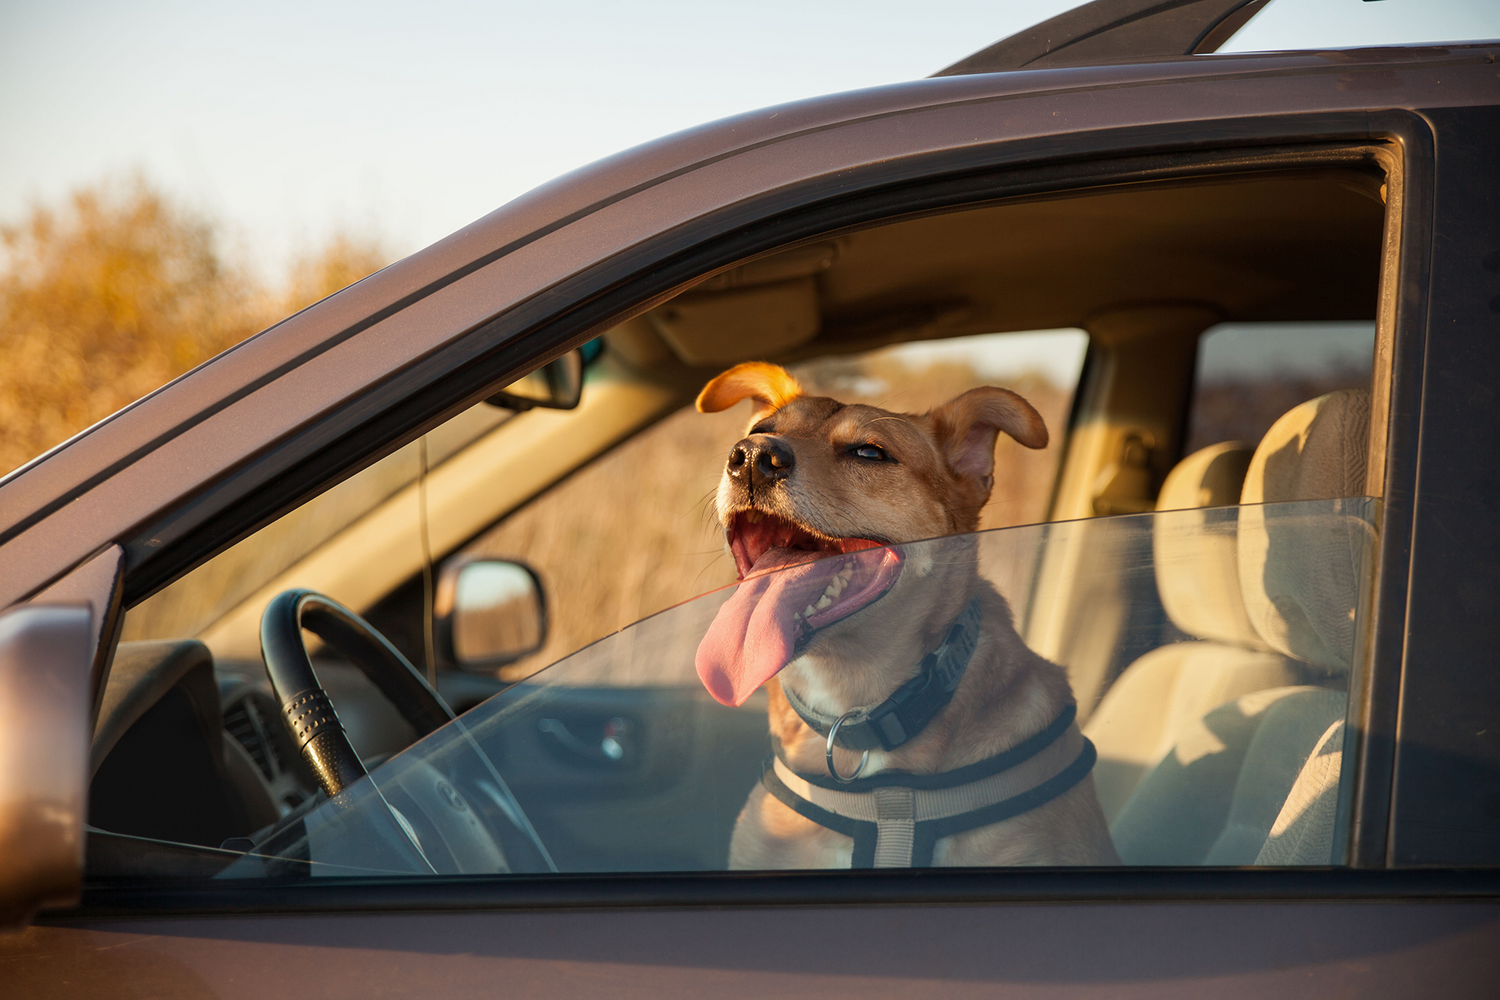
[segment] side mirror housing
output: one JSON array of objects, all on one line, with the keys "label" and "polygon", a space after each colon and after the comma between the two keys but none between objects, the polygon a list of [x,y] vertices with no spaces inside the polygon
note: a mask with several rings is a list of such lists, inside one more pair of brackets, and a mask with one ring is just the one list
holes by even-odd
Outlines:
[{"label": "side mirror housing", "polygon": [[560,409],[574,409],[580,401],[583,387],[584,359],[581,351],[574,350],[544,365],[486,399],[488,404],[515,411],[521,411],[537,407]]},{"label": "side mirror housing", "polygon": [[0,931],[22,929],[39,908],[71,905],[78,900],[83,870],[83,828],[89,778],[92,638],[92,613],[86,605],[29,605],[0,614]]},{"label": "side mirror housing", "polygon": [[439,658],[463,670],[487,673],[541,649],[547,634],[547,615],[544,589],[537,573],[524,563],[498,559],[458,557],[442,565],[435,594],[434,629]]}]

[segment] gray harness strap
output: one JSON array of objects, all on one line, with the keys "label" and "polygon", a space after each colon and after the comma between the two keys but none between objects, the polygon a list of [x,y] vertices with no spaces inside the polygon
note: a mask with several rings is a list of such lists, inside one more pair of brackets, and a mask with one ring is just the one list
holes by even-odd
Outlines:
[{"label": "gray harness strap", "polygon": [[891,771],[843,784],[824,778],[798,774],[781,758],[779,745],[764,769],[761,781],[771,795],[804,817],[853,839],[852,867],[930,867],[936,842],[941,838],[996,823],[1031,810],[1065,793],[1088,775],[1098,757],[1092,743],[1080,733],[1075,721],[1076,707],[1069,704],[1049,726],[1019,744],[988,759],[947,772],[926,775]]},{"label": "gray harness strap", "polygon": [[797,774],[777,757],[771,766],[782,785],[800,798],[827,812],[857,821],[872,822],[877,826],[873,867],[911,867],[917,824],[963,816],[1029,793],[1063,773],[1080,758],[1086,741],[1074,723],[1057,739],[1035,755],[1011,768],[965,784],[943,789],[925,789],[892,785],[858,793],[815,786]]}]

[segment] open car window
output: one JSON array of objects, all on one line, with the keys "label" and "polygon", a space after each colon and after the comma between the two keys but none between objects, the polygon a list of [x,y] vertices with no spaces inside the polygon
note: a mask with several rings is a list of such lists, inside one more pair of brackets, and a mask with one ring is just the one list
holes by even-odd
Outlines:
[{"label": "open car window", "polygon": [[[1134,187],[911,217],[747,260],[604,332],[576,409],[509,413],[480,402],[349,481],[347,510],[334,490],[270,524],[130,609],[107,692],[167,691],[158,704],[96,734],[89,862],[91,877],[577,872],[908,866],[1326,864],[1343,859],[1348,791],[1341,723],[1355,707],[1379,484],[1371,480],[1371,324],[1358,324],[1329,377],[1314,338],[1282,318],[1231,331],[1196,295],[1217,287],[1258,317],[1364,316],[1375,298],[1383,208],[1374,176],[1296,172]],[[302,638],[318,677],[272,690],[262,658],[268,608],[309,589],[363,617],[435,687],[435,717],[347,650]],[[796,467],[839,469],[812,485],[833,528],[719,501],[730,478],[774,480],[792,466],[763,439],[817,442]],[[347,780],[328,781],[303,725],[321,724],[325,693],[349,739]],[[471,643],[457,639],[452,603],[462,596],[511,615]],[[699,408],[700,392],[746,367],[772,381]],[[1335,278],[1302,278],[1323,246],[1345,246]],[[1178,293],[1141,304],[1131,297],[1164,274]],[[828,433],[782,431],[767,413],[824,426]],[[489,562],[489,583],[465,587],[462,567]]]}]

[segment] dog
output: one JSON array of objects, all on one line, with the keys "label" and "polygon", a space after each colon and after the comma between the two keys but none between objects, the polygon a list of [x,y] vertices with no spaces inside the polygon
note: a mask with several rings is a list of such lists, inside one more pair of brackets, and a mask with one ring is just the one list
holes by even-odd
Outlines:
[{"label": "dog", "polygon": [[738,818],[730,842],[730,868],[761,869],[916,866],[1104,865],[1119,864],[1092,781],[1093,750],[1074,725],[1075,701],[1064,669],[1029,650],[1014,629],[1009,603],[979,575],[974,531],[994,485],[994,448],[1000,432],[1031,448],[1045,447],[1049,436],[1040,414],[1019,395],[999,387],[977,387],[923,414],[904,414],[805,394],[793,375],[770,363],[740,363],[709,382],[696,400],[700,412],[717,412],[750,398],[755,406],[746,436],[732,447],[714,503],[741,581],[703,638],[695,660],[699,677],[715,700],[736,707],[765,685],[775,754]]}]

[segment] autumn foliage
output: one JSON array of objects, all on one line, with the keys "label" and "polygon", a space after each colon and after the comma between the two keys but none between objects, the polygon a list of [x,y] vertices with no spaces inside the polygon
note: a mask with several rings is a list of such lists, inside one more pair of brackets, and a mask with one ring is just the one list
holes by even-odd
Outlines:
[{"label": "autumn foliage", "polygon": [[76,192],[61,211],[39,206],[20,224],[0,228],[0,474],[4,474],[276,320],[376,270],[387,260],[376,244],[342,235],[297,262],[283,289],[268,288],[245,266],[227,258],[215,223],[174,203],[141,179],[104,184]]}]

